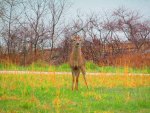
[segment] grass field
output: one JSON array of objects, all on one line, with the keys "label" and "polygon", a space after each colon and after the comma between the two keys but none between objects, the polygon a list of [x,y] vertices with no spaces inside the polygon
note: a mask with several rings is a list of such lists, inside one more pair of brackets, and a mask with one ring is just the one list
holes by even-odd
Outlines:
[{"label": "grass field", "polygon": [[[44,62],[39,61],[35,63],[33,63],[30,65],[23,67],[25,66],[20,66],[13,64],[5,62],[6,63],[0,63],[0,70],[21,70],[26,71],[24,70],[33,71],[46,71],[57,72],[55,71],[60,72],[69,72],[71,71],[69,65],[67,63],[63,64],[62,64],[58,66],[49,65]],[[108,66],[99,66],[91,62],[87,62],[86,65],[86,71],[89,72],[94,72],[107,73],[105,72],[114,73],[127,73],[125,72],[132,73],[149,73],[150,75],[150,67],[137,68],[133,68],[125,66],[120,67]]]},{"label": "grass field", "polygon": [[71,79],[72,81],[71,75],[55,75],[55,73],[51,75],[23,75],[13,74],[15,75],[10,74],[0,75],[0,113],[150,113],[150,76],[131,76],[126,75],[105,76],[107,75],[93,76],[87,75],[87,79],[89,87],[87,90],[83,80],[82,75],[80,76],[79,85],[79,91],[71,91]]}]

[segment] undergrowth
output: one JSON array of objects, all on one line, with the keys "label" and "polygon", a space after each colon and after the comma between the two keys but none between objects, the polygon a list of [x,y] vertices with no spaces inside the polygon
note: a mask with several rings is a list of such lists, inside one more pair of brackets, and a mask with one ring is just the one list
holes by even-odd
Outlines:
[{"label": "undergrowth", "polygon": [[[11,63],[1,63],[0,66],[0,70],[10,70],[27,71],[50,71],[55,72],[53,71],[62,72],[70,72],[71,70],[68,64],[66,63],[56,66],[47,64],[47,63],[40,61],[36,61],[38,62],[35,62],[27,66],[21,66]],[[86,71],[88,72],[92,72],[109,73],[150,73],[150,67],[136,68],[124,66],[120,67],[114,66],[97,66],[99,65],[92,63],[94,62],[88,61],[90,62],[86,62]]]}]

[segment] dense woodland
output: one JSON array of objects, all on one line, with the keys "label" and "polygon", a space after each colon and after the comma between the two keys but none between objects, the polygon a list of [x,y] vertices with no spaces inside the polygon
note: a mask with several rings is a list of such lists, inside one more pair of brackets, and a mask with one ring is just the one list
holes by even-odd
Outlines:
[{"label": "dense woodland", "polygon": [[73,16],[76,18],[68,18],[69,11],[72,7],[72,3],[66,0],[5,0],[1,0],[0,3],[0,63],[10,62],[25,66],[37,61],[42,61],[47,63],[56,65],[67,62],[69,54],[71,50],[71,42],[70,37],[73,35],[78,35],[84,39],[82,51],[86,59],[94,62],[100,65],[115,65],[141,67],[146,66],[150,66],[150,20],[144,18],[144,16],[137,11],[128,9],[124,7],[120,7],[110,12],[103,12],[103,16],[101,13],[94,13],[86,14],[85,13],[83,17],[82,11]]}]

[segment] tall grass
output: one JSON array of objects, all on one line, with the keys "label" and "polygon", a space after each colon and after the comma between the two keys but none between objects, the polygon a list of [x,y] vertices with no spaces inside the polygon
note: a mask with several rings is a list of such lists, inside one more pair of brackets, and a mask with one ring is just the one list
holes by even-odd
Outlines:
[{"label": "tall grass", "polygon": [[6,74],[0,74],[0,113],[16,113],[14,112],[23,113],[30,113],[28,112],[35,113],[92,113],[150,113],[150,76],[134,76],[130,75],[118,76],[116,73],[116,76],[106,76],[104,73],[100,76],[95,76],[87,75],[87,79],[89,87],[87,90],[82,77],[79,78],[79,91],[71,91],[71,83],[72,79],[70,75],[61,75],[63,76],[53,74],[51,75],[31,75],[33,74],[27,75],[28,74],[23,75],[15,74],[16,75]]},{"label": "tall grass", "polygon": [[[69,65],[66,63],[62,64],[58,66],[50,65],[44,62],[40,61],[36,62],[35,62],[30,65],[23,67],[25,66],[14,65],[16,64],[10,63],[1,63],[0,66],[0,70],[14,70],[31,71],[47,71],[56,72],[54,71],[63,72],[69,72],[71,71]],[[126,67],[128,66],[123,67],[107,66],[97,66],[99,65],[92,63],[94,62],[87,62],[86,64],[86,68],[87,72],[92,72],[109,73],[150,73],[150,67],[136,68]]]}]

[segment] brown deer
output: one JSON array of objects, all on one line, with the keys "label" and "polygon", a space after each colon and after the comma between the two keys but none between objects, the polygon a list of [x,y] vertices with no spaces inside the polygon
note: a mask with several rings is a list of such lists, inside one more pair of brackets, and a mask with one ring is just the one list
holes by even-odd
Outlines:
[{"label": "brown deer", "polygon": [[82,54],[81,49],[81,45],[83,40],[78,36],[76,35],[77,36],[72,36],[71,38],[72,46],[72,50],[69,58],[69,62],[72,72],[72,90],[74,90],[74,86],[75,84],[75,89],[78,90],[78,79],[80,74],[80,70],[82,72],[85,83],[87,87],[88,89],[88,87],[85,76],[86,72],[85,71],[85,60]]}]

